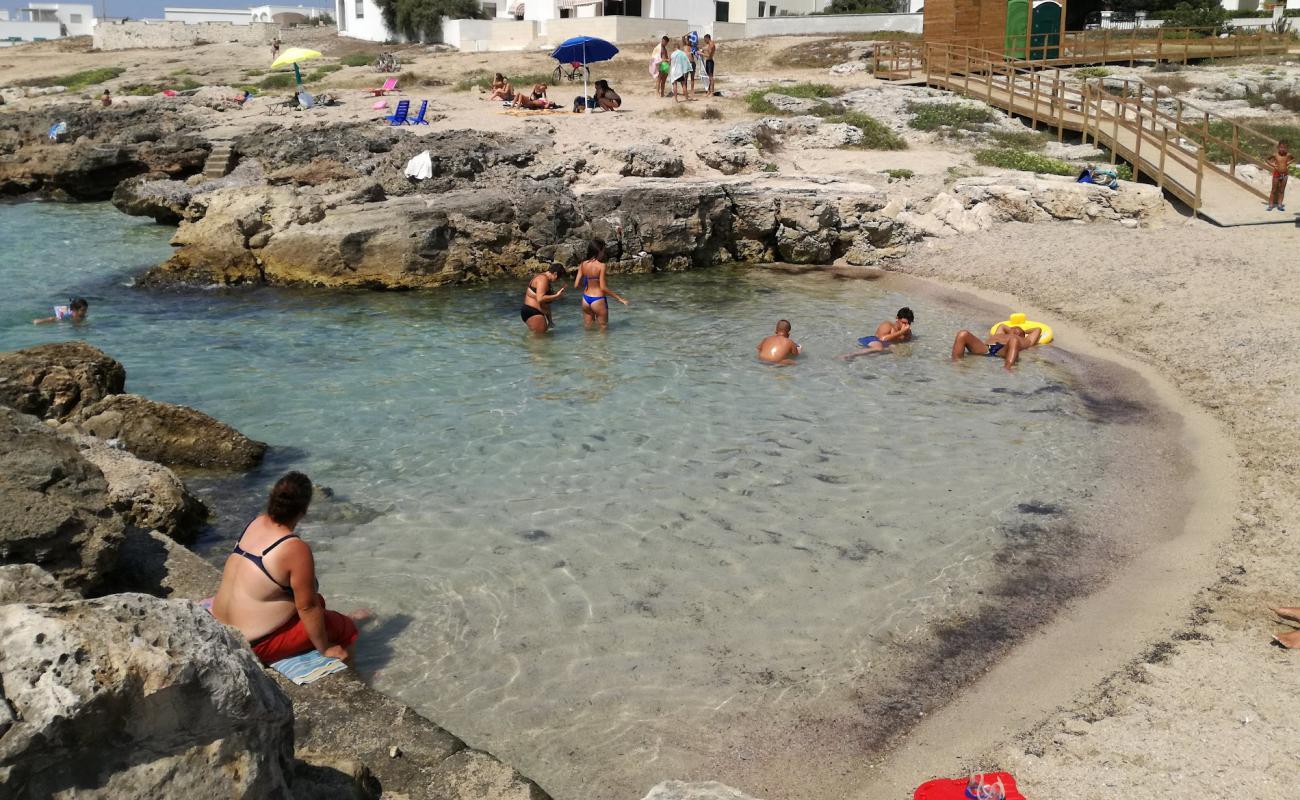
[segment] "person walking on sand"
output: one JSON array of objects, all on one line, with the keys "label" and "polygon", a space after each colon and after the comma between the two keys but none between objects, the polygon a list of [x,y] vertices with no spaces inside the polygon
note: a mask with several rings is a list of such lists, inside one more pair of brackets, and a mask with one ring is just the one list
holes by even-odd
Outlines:
[{"label": "person walking on sand", "polygon": [[801,347],[790,338],[792,327],[788,320],[783,319],[778,321],[774,334],[765,337],[759,344],[757,350],[758,358],[765,362],[786,365],[795,364],[794,359],[802,353]]},{"label": "person walking on sand", "polygon": [[279,49],[281,45],[281,41],[278,37],[274,37],[271,43],[272,55],[273,62],[277,58]]},{"label": "person walking on sand", "polygon": [[1266,163],[1270,167],[1272,174],[1271,188],[1267,210],[1285,211],[1284,196],[1290,170],[1295,161],[1294,157],[1289,153],[1289,143],[1283,140],[1278,142],[1275,153],[1270,156]]},{"label": "person walking on sand", "polygon": [[545,271],[533,277],[527,287],[521,310],[521,319],[534,334],[544,333],[554,327],[550,304],[562,297],[565,290],[562,286],[557,292],[551,293],[552,284],[564,279],[566,270],[563,265],[552,263]]},{"label": "person walking on sand", "polygon": [[239,630],[248,640],[255,654],[267,664],[315,649],[325,656],[349,660],[358,634],[355,618],[327,609],[324,598],[319,594],[312,548],[294,531],[306,514],[314,492],[310,478],[299,472],[288,472],[277,481],[271,491],[265,511],[248,524],[224,566],[221,581],[212,604],[212,613],[218,620]]},{"label": "person walking on sand", "polygon": [[711,97],[716,95],[715,86],[715,62],[716,44],[712,39],[711,34],[705,34],[703,40],[700,50],[700,56],[703,57],[705,73],[707,77],[707,94]]},{"label": "person walking on sand", "polygon": [[601,240],[592,240],[588,246],[587,257],[579,266],[576,273],[574,287],[582,290],[582,308],[584,327],[588,328],[597,323],[602,330],[608,329],[608,297],[612,297],[624,305],[628,306],[628,301],[608,288],[607,283],[607,266],[604,261],[605,257],[605,243]]},{"label": "person walking on sand", "polygon": [[1020,352],[1037,344],[1042,333],[1041,329],[1036,328],[1027,333],[1021,328],[1000,324],[994,332],[986,341],[967,330],[959,331],[954,341],[951,357],[954,361],[962,358],[968,352],[978,355],[1003,358],[1005,368],[1009,370],[1017,361]]},{"label": "person walking on sand", "polygon": [[912,333],[912,324],[914,320],[914,315],[910,308],[904,307],[899,309],[894,320],[882,322],[878,325],[875,335],[866,337],[858,341],[862,349],[838,357],[843,360],[850,360],[860,356],[884,352],[893,343],[910,340]]}]

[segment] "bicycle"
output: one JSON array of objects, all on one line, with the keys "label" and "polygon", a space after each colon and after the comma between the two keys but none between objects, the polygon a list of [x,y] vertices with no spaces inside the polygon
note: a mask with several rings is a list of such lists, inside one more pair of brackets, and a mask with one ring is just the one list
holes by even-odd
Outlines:
[{"label": "bicycle", "polygon": [[588,67],[578,62],[569,62],[571,63],[558,65],[552,74],[552,83],[557,84],[563,80],[571,81],[589,80],[590,76],[590,72]]},{"label": "bicycle", "polygon": [[401,68],[401,59],[392,53],[384,52],[376,60],[373,66],[374,70],[381,73],[400,72]]}]

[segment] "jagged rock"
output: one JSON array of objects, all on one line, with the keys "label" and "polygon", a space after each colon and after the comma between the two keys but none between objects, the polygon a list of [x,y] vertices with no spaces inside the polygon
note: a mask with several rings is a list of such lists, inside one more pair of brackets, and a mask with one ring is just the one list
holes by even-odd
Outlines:
[{"label": "jagged rock", "polygon": [[98,599],[55,604],[0,606],[0,669],[6,709],[14,712],[0,740],[0,794],[19,800],[65,796],[92,798],[153,797],[283,797],[289,794],[288,775],[293,766],[293,713],[289,702],[238,635],[192,603],[134,594],[117,594]]},{"label": "jagged rock", "polygon": [[682,175],[684,171],[683,160],[679,154],[662,146],[650,144],[637,144],[625,149],[622,153],[623,165],[620,172],[623,176],[672,178]]},{"label": "jagged rock", "polygon": [[308,162],[286,166],[272,172],[265,178],[270,185],[290,184],[300,186],[316,186],[337,181],[344,181],[359,177],[359,173],[354,169],[336,160],[328,158],[317,158]]},{"label": "jagged rock", "polygon": [[842,123],[821,124],[808,139],[815,146],[821,148],[836,148],[856,145],[862,142],[864,135],[861,129],[853,125]]},{"label": "jagged rock", "polygon": [[838,101],[823,99],[793,97],[775,92],[766,93],[763,99],[778,111],[784,114],[809,114],[820,108],[826,107],[835,108],[841,107]]},{"label": "jagged rock", "polygon": [[432,796],[449,800],[537,800],[549,800],[548,796],[535,784],[525,778],[512,768],[489,755],[480,751],[464,749],[449,757],[430,783],[429,789]]},{"label": "jagged rock", "polygon": [[708,166],[719,171],[725,175],[733,175],[750,168],[760,161],[759,153],[755,148],[751,147],[710,144],[696,151],[696,155]]},{"label": "jagged rock", "polygon": [[847,75],[865,72],[869,69],[869,65],[864,61],[849,61],[832,66],[829,71],[831,75]]},{"label": "jagged rock", "polygon": [[967,207],[987,202],[994,220],[1035,221],[1053,219],[1090,221],[1099,219],[1114,220],[1129,218],[1144,222],[1163,214],[1164,202],[1162,192],[1154,186],[1124,181],[1116,191],[1100,185],[1075,183],[1070,177],[1055,176],[1003,175],[960,179],[953,187],[953,192]]},{"label": "jagged rock", "polygon": [[0,403],[24,413],[47,419],[63,419],[87,405],[93,404],[106,396],[122,392],[125,384],[125,370],[121,364],[93,346],[78,341],[40,345],[22,350],[0,353]]},{"label": "jagged rock", "polygon": [[37,564],[65,586],[84,591],[98,586],[114,563],[124,536],[125,522],[109,505],[107,484],[102,473],[79,453],[74,444],[36,419],[0,405],[0,564]]},{"label": "jagged rock", "polygon": [[137,457],[171,466],[248,470],[260,463],[268,445],[250,439],[232,427],[192,408],[160,402],[130,394],[120,394],[111,396],[83,409],[66,423],[67,427],[106,440],[115,440]]},{"label": "jagged rock", "polygon": [[111,200],[114,206],[124,213],[135,216],[147,216],[162,224],[174,224],[180,222],[194,190],[183,181],[152,179],[148,176],[138,176],[119,183],[112,194]]},{"label": "jagged rock", "polygon": [[109,446],[105,441],[96,437],[77,434],[72,437],[85,458],[101,470],[108,485],[108,499],[124,516],[129,523],[146,530],[158,530],[173,538],[186,543],[193,541],[209,514],[205,504],[189,492],[183,482],[166,466],[141,459],[124,450]]},{"label": "jagged rock", "polygon": [[649,254],[657,270],[681,270],[693,264],[707,265],[729,260],[727,246],[731,238],[732,215],[730,198],[723,188],[715,184],[656,179],[649,179],[635,183],[635,188],[626,185],[587,192],[582,197],[582,209],[592,218],[622,226],[623,234],[619,245],[622,251]]},{"label": "jagged rock", "polygon": [[[0,606],[12,603],[44,603],[77,599],[77,595],[64,587],[49,573],[35,564],[13,564],[0,567]],[[0,723],[0,731],[4,725]]]},{"label": "jagged rock", "polygon": [[734,788],[715,781],[701,782],[665,781],[653,787],[642,800],[757,800]]}]

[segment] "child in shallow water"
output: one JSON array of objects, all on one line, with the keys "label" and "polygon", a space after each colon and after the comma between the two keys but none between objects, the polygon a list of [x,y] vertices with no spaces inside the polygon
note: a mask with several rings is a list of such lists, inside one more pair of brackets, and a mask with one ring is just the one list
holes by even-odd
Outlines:
[{"label": "child in shallow water", "polygon": [[70,301],[69,305],[58,305],[53,308],[54,315],[50,317],[40,318],[33,320],[33,324],[44,324],[63,321],[83,322],[88,314],[88,302],[83,298],[77,298]]}]

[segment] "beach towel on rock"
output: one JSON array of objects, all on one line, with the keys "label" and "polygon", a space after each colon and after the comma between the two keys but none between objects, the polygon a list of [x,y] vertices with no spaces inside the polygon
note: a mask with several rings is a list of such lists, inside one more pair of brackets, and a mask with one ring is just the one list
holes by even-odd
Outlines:
[{"label": "beach towel on rock", "polygon": [[[1008,800],[1026,800],[1018,790],[1014,778],[1009,773],[998,772],[974,776],[982,789],[969,792],[970,778],[947,779],[936,779],[922,784],[914,791],[914,800],[997,800],[1000,796]],[[997,790],[1001,786],[1001,796]]]},{"label": "beach towel on rock", "polygon": [[423,180],[432,177],[432,167],[430,151],[426,150],[409,160],[405,168],[405,175],[416,180]]}]

